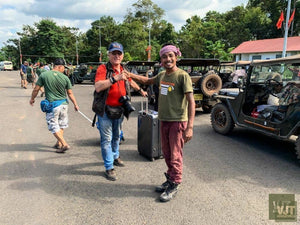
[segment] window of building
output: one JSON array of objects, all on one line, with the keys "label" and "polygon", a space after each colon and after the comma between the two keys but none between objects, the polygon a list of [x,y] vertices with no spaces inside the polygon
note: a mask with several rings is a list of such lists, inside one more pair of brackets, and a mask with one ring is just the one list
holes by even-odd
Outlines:
[{"label": "window of building", "polygon": [[252,55],[252,60],[261,60],[261,55],[254,55],[253,57]]}]

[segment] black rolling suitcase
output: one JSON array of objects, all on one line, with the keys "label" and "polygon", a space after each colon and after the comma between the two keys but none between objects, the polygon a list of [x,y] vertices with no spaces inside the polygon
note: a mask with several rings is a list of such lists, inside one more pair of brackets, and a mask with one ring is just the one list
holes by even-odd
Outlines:
[{"label": "black rolling suitcase", "polygon": [[147,158],[152,161],[155,159],[162,158],[162,153],[161,148],[159,122],[157,112],[152,110],[148,110],[148,102],[146,97],[146,108],[147,109],[143,110],[143,101],[142,99],[141,106],[141,110],[138,115],[138,152],[143,156]]}]

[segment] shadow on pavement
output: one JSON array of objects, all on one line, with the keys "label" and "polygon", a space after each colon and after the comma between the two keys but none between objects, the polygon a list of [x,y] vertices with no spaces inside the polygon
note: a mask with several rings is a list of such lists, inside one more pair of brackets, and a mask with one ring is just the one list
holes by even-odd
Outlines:
[{"label": "shadow on pavement", "polygon": [[[41,159],[34,157],[30,160],[21,160],[18,156],[15,161],[6,162],[0,165],[0,181],[13,181],[7,186],[13,190],[24,191],[30,191],[36,189],[40,189],[50,194],[60,196],[71,195],[82,198],[98,201],[105,203],[113,203],[116,198],[137,197],[148,197],[153,198],[156,196],[152,185],[142,184],[126,184],[122,183],[118,180],[114,182],[106,180],[103,170],[103,163],[96,158],[96,162],[88,162],[82,163],[81,153],[73,154],[55,154],[54,156],[44,155],[48,157]],[[11,152],[15,153],[27,151],[40,151],[42,152],[50,150],[42,150],[46,146],[35,145],[9,146],[1,145],[1,152]],[[122,176],[122,168],[116,168],[118,175]],[[98,151],[92,154],[100,153],[100,147]],[[124,173],[129,172],[124,170]]]}]

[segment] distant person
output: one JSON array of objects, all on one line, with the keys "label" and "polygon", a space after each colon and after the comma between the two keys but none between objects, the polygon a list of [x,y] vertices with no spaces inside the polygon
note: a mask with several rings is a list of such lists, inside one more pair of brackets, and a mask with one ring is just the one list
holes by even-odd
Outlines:
[{"label": "distant person", "polygon": [[[46,69],[45,71],[44,64],[45,63],[41,62],[40,61],[39,66],[36,70],[37,77],[39,77],[42,73],[47,71]],[[45,93],[44,90],[44,89],[42,86],[40,89],[41,93],[41,97],[43,97]]]},{"label": "distant person", "polygon": [[50,71],[51,70],[49,66],[49,64],[45,64],[44,68],[46,71]]},{"label": "distant person", "polygon": [[48,130],[54,135],[57,140],[56,144],[54,146],[56,149],[56,153],[63,153],[70,148],[70,147],[64,138],[64,131],[68,126],[68,104],[67,95],[72,102],[74,106],[75,111],[80,110],[72,91],[72,86],[69,79],[63,74],[65,67],[65,61],[59,58],[55,60],[53,70],[41,73],[34,89],[31,96],[30,103],[33,106],[36,97],[40,91],[41,87],[45,87],[45,92],[46,98],[53,106],[52,110],[46,113],[46,119],[48,126]]},{"label": "distant person", "polygon": [[75,83],[73,75],[74,71],[74,70],[73,66],[71,62],[69,62],[66,69],[65,68],[65,73],[68,77],[69,78],[72,85],[73,87]]},{"label": "distant person", "polygon": [[233,88],[237,88],[238,86],[238,79],[241,78],[246,78],[247,74],[246,73],[246,68],[243,66],[242,68],[237,70],[233,72],[232,72],[230,76],[232,77],[232,82],[230,87]]},{"label": "distant person", "polygon": [[32,88],[36,87],[35,86],[35,76],[33,66],[34,65],[30,62],[28,67],[27,68],[27,82],[32,84]]},{"label": "distant person", "polygon": [[24,62],[21,66],[20,70],[21,84],[21,88],[27,89],[27,71],[28,63],[29,62],[25,61]]},{"label": "distant person", "polygon": [[178,190],[178,186],[182,181],[183,159],[183,148],[184,144],[192,139],[193,133],[193,124],[195,112],[195,103],[193,93],[192,81],[188,73],[176,66],[177,59],[181,54],[178,48],[172,44],[168,44],[163,46],[159,53],[161,60],[161,64],[166,69],[154,77],[149,78],[131,73],[125,70],[127,77],[143,84],[157,84],[159,87],[158,114],[158,118],[160,121],[161,144],[163,153],[168,170],[165,174],[167,180],[161,185],[155,188],[157,192],[163,192],[160,196],[160,201],[165,202],[169,201],[174,198]]}]

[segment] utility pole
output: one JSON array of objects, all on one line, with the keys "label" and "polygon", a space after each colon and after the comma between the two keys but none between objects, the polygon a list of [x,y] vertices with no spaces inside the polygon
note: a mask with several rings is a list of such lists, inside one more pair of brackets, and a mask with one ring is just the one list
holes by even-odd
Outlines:
[{"label": "utility pole", "polygon": [[148,61],[151,61],[151,28],[150,13],[150,9],[148,12],[148,16],[149,30],[149,43],[147,48],[146,51],[148,51]]},{"label": "utility pole", "polygon": [[288,35],[288,31],[289,27],[288,26],[288,22],[290,17],[291,1],[292,0],[288,0],[288,4],[286,16],[285,27],[284,42],[282,56],[283,58],[286,57],[287,41]]},{"label": "utility pole", "polygon": [[[103,61],[102,60],[101,44],[101,28],[104,28],[104,26],[97,25],[95,26],[99,28],[99,62]],[[99,21],[100,23],[100,20]]]},{"label": "utility pole", "polygon": [[19,41],[19,47],[20,61],[20,67],[21,69],[22,61],[22,56],[21,49],[20,38]]},{"label": "utility pole", "polygon": [[76,64],[78,65],[79,60],[78,49],[78,41],[77,36],[75,36],[76,40]]}]

